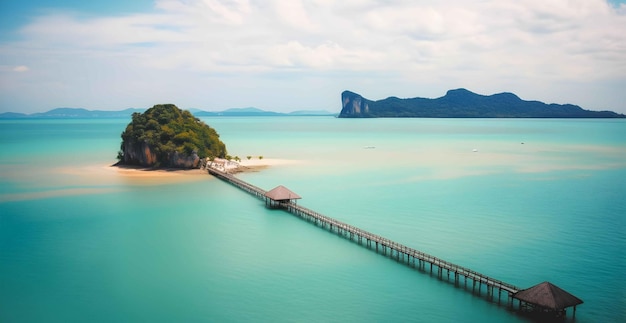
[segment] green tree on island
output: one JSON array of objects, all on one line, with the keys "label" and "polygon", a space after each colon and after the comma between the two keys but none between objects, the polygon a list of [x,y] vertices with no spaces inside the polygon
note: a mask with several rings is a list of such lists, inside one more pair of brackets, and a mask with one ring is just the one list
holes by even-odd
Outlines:
[{"label": "green tree on island", "polygon": [[156,105],[142,113],[133,113],[132,120],[121,135],[122,139],[121,147],[118,158],[122,164],[131,164],[154,167],[171,167],[186,168],[197,167],[199,158],[216,157],[224,158],[226,154],[226,147],[215,130],[194,116],[188,111],[180,109],[172,104]]}]

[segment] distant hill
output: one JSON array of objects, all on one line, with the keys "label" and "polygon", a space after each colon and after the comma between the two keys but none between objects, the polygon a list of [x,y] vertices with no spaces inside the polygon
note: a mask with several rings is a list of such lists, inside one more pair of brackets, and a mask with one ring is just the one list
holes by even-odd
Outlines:
[{"label": "distant hill", "polygon": [[283,113],[274,112],[262,110],[257,108],[250,107],[246,108],[233,108],[222,111],[216,111],[218,112],[210,111],[200,111],[194,112],[194,115],[199,116],[270,116],[283,115]]},{"label": "distant hill", "polygon": [[46,112],[40,113],[28,114],[9,112],[0,114],[0,118],[6,119],[25,118],[98,118],[119,118],[123,117],[126,118],[132,116],[133,113],[137,112],[141,113],[147,109],[143,109],[131,108],[119,111],[88,110],[81,108],[57,108]]},{"label": "distant hill", "polygon": [[[131,117],[134,112],[143,113],[146,109],[131,108],[119,111],[88,110],[81,108],[57,108],[46,112],[30,114],[17,113],[13,112],[0,113],[0,119],[41,118],[127,118]],[[301,110],[288,113],[284,113],[261,110],[261,109],[250,107],[248,108],[234,108],[221,111],[206,111],[198,109],[192,109],[188,110],[196,117],[225,116],[318,116],[330,116],[337,114],[328,111],[320,110],[311,111],[305,110]]]},{"label": "distant hill", "polygon": [[288,115],[299,116],[322,116],[337,115],[337,113],[330,112],[325,110],[297,110],[299,111],[295,111],[288,113]]},{"label": "distant hill", "polygon": [[0,115],[0,119],[12,119],[25,118],[29,117],[29,115],[21,113],[9,112],[5,112],[7,113],[1,113]]},{"label": "distant hill", "polygon": [[620,114],[610,111],[595,111],[585,110],[578,106],[570,104],[548,104],[538,101],[526,101],[521,99],[513,93],[501,93],[488,96],[480,95],[464,89],[449,90],[445,96],[436,99],[418,98],[401,99],[396,97],[391,97],[383,100],[373,101],[364,98],[360,95],[349,91],[344,91],[341,96],[342,102],[342,108],[339,118],[409,117],[440,118],[626,118],[626,115]]},{"label": "distant hill", "polygon": [[328,111],[322,110],[302,110],[286,113],[268,111],[252,107],[246,108],[233,108],[221,111],[214,112],[214,111],[191,110],[193,114],[199,117],[202,116],[329,116],[337,114]]}]

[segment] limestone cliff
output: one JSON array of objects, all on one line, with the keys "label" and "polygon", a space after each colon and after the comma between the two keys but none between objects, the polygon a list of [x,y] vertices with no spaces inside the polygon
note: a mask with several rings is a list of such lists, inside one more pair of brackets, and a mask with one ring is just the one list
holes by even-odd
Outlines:
[{"label": "limestone cliff", "polygon": [[169,164],[174,166],[172,167],[181,168],[198,168],[200,164],[200,160],[201,160],[196,151],[194,151],[189,155],[181,154],[175,151],[170,158]]},{"label": "limestone cliff", "polygon": [[124,164],[135,165],[147,166],[151,166],[156,163],[157,157],[150,147],[147,142],[141,142],[137,143],[133,142],[124,142],[122,147],[123,151],[123,159],[119,160]]},{"label": "limestone cliff", "polygon": [[158,164],[162,164],[167,167],[176,168],[198,168],[201,160],[196,151],[192,151],[191,155],[182,154],[176,151],[174,151],[170,156],[166,163],[158,163],[157,155],[150,146],[145,142],[141,143],[124,143],[123,148],[123,160],[119,161],[123,164],[132,165],[138,165],[148,167],[154,167]]},{"label": "limestone cliff", "polygon": [[369,108],[368,101],[358,94],[348,91],[344,91],[342,94],[342,108],[340,116],[345,117],[367,117],[369,114]]}]

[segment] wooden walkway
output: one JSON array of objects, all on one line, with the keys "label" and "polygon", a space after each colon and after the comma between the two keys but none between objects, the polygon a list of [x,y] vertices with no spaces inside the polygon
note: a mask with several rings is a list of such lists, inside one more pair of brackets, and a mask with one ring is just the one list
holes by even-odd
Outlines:
[{"label": "wooden walkway", "polygon": [[[516,286],[433,256],[391,240],[321,214],[292,202],[283,202],[279,205],[289,212],[317,225],[343,236],[348,239],[404,263],[409,266],[425,272],[429,271],[432,276],[435,270],[438,278],[453,283],[457,286],[463,285],[464,289],[469,289],[468,282],[471,282],[471,291],[480,296],[485,296],[491,301],[496,301],[495,291],[497,290],[497,303],[501,303],[503,291],[507,297],[507,304],[513,308],[513,300],[512,296],[520,290]],[[224,172],[209,168],[209,173],[261,199],[265,199],[266,191]],[[484,285],[485,293],[480,292]]]}]

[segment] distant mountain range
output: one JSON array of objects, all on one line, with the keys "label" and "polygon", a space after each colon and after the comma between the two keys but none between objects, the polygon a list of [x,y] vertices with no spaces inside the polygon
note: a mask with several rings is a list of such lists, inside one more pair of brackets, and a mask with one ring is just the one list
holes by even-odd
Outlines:
[{"label": "distant mountain range", "polygon": [[[538,101],[528,101],[520,99],[516,94],[506,92],[487,96],[474,93],[465,89],[456,89],[447,91],[445,96],[434,99],[416,97],[405,99],[393,97],[375,101],[369,100],[354,92],[345,91],[341,94],[342,104],[342,109],[338,117],[343,118],[409,117],[438,118],[626,118],[626,115],[608,111],[592,111],[583,109],[579,106],[570,104],[548,104]],[[57,108],[46,112],[29,114],[12,112],[0,113],[0,119],[45,118],[128,118],[135,112],[143,112],[147,109],[133,108],[118,111],[90,110],[82,108]],[[223,116],[227,117],[246,116],[336,116],[336,113],[323,110],[302,110],[287,113],[268,111],[252,107],[245,108],[233,108],[221,111],[208,111],[197,109],[188,110],[197,117],[214,117]]]},{"label": "distant mountain range", "polygon": [[375,101],[365,99],[361,95],[348,91],[344,91],[341,96],[342,102],[342,109],[338,117],[343,118],[407,117],[442,118],[626,118],[626,115],[620,114],[610,111],[595,111],[585,110],[576,105],[568,104],[548,104],[538,101],[526,101],[521,99],[513,93],[501,93],[488,96],[480,95],[464,89],[449,90],[445,96],[436,99],[418,98],[401,99],[396,97]]},{"label": "distant mountain range", "polygon": [[337,114],[328,111],[322,110],[302,110],[286,113],[267,111],[252,107],[246,108],[233,108],[222,111],[216,112],[193,109],[189,110],[197,117],[206,116],[329,116]]},{"label": "distant mountain range", "polygon": [[[90,110],[79,108],[57,108],[46,112],[40,113],[27,114],[11,112],[1,113],[0,119],[41,118],[99,118],[129,118],[133,113],[137,112],[142,113],[147,109],[131,108],[118,111]],[[197,117],[224,116],[327,116],[336,115],[336,113],[320,110],[303,110],[286,113],[267,111],[252,107],[248,108],[235,108],[217,112],[206,111],[198,109],[189,109]]]},{"label": "distant mountain range", "polygon": [[9,118],[13,119],[20,118],[110,118],[129,117],[135,112],[142,112],[147,109],[139,109],[133,108],[117,111],[89,110],[81,108],[56,108],[46,112],[29,114],[10,112],[0,114],[0,118],[8,119]]}]

